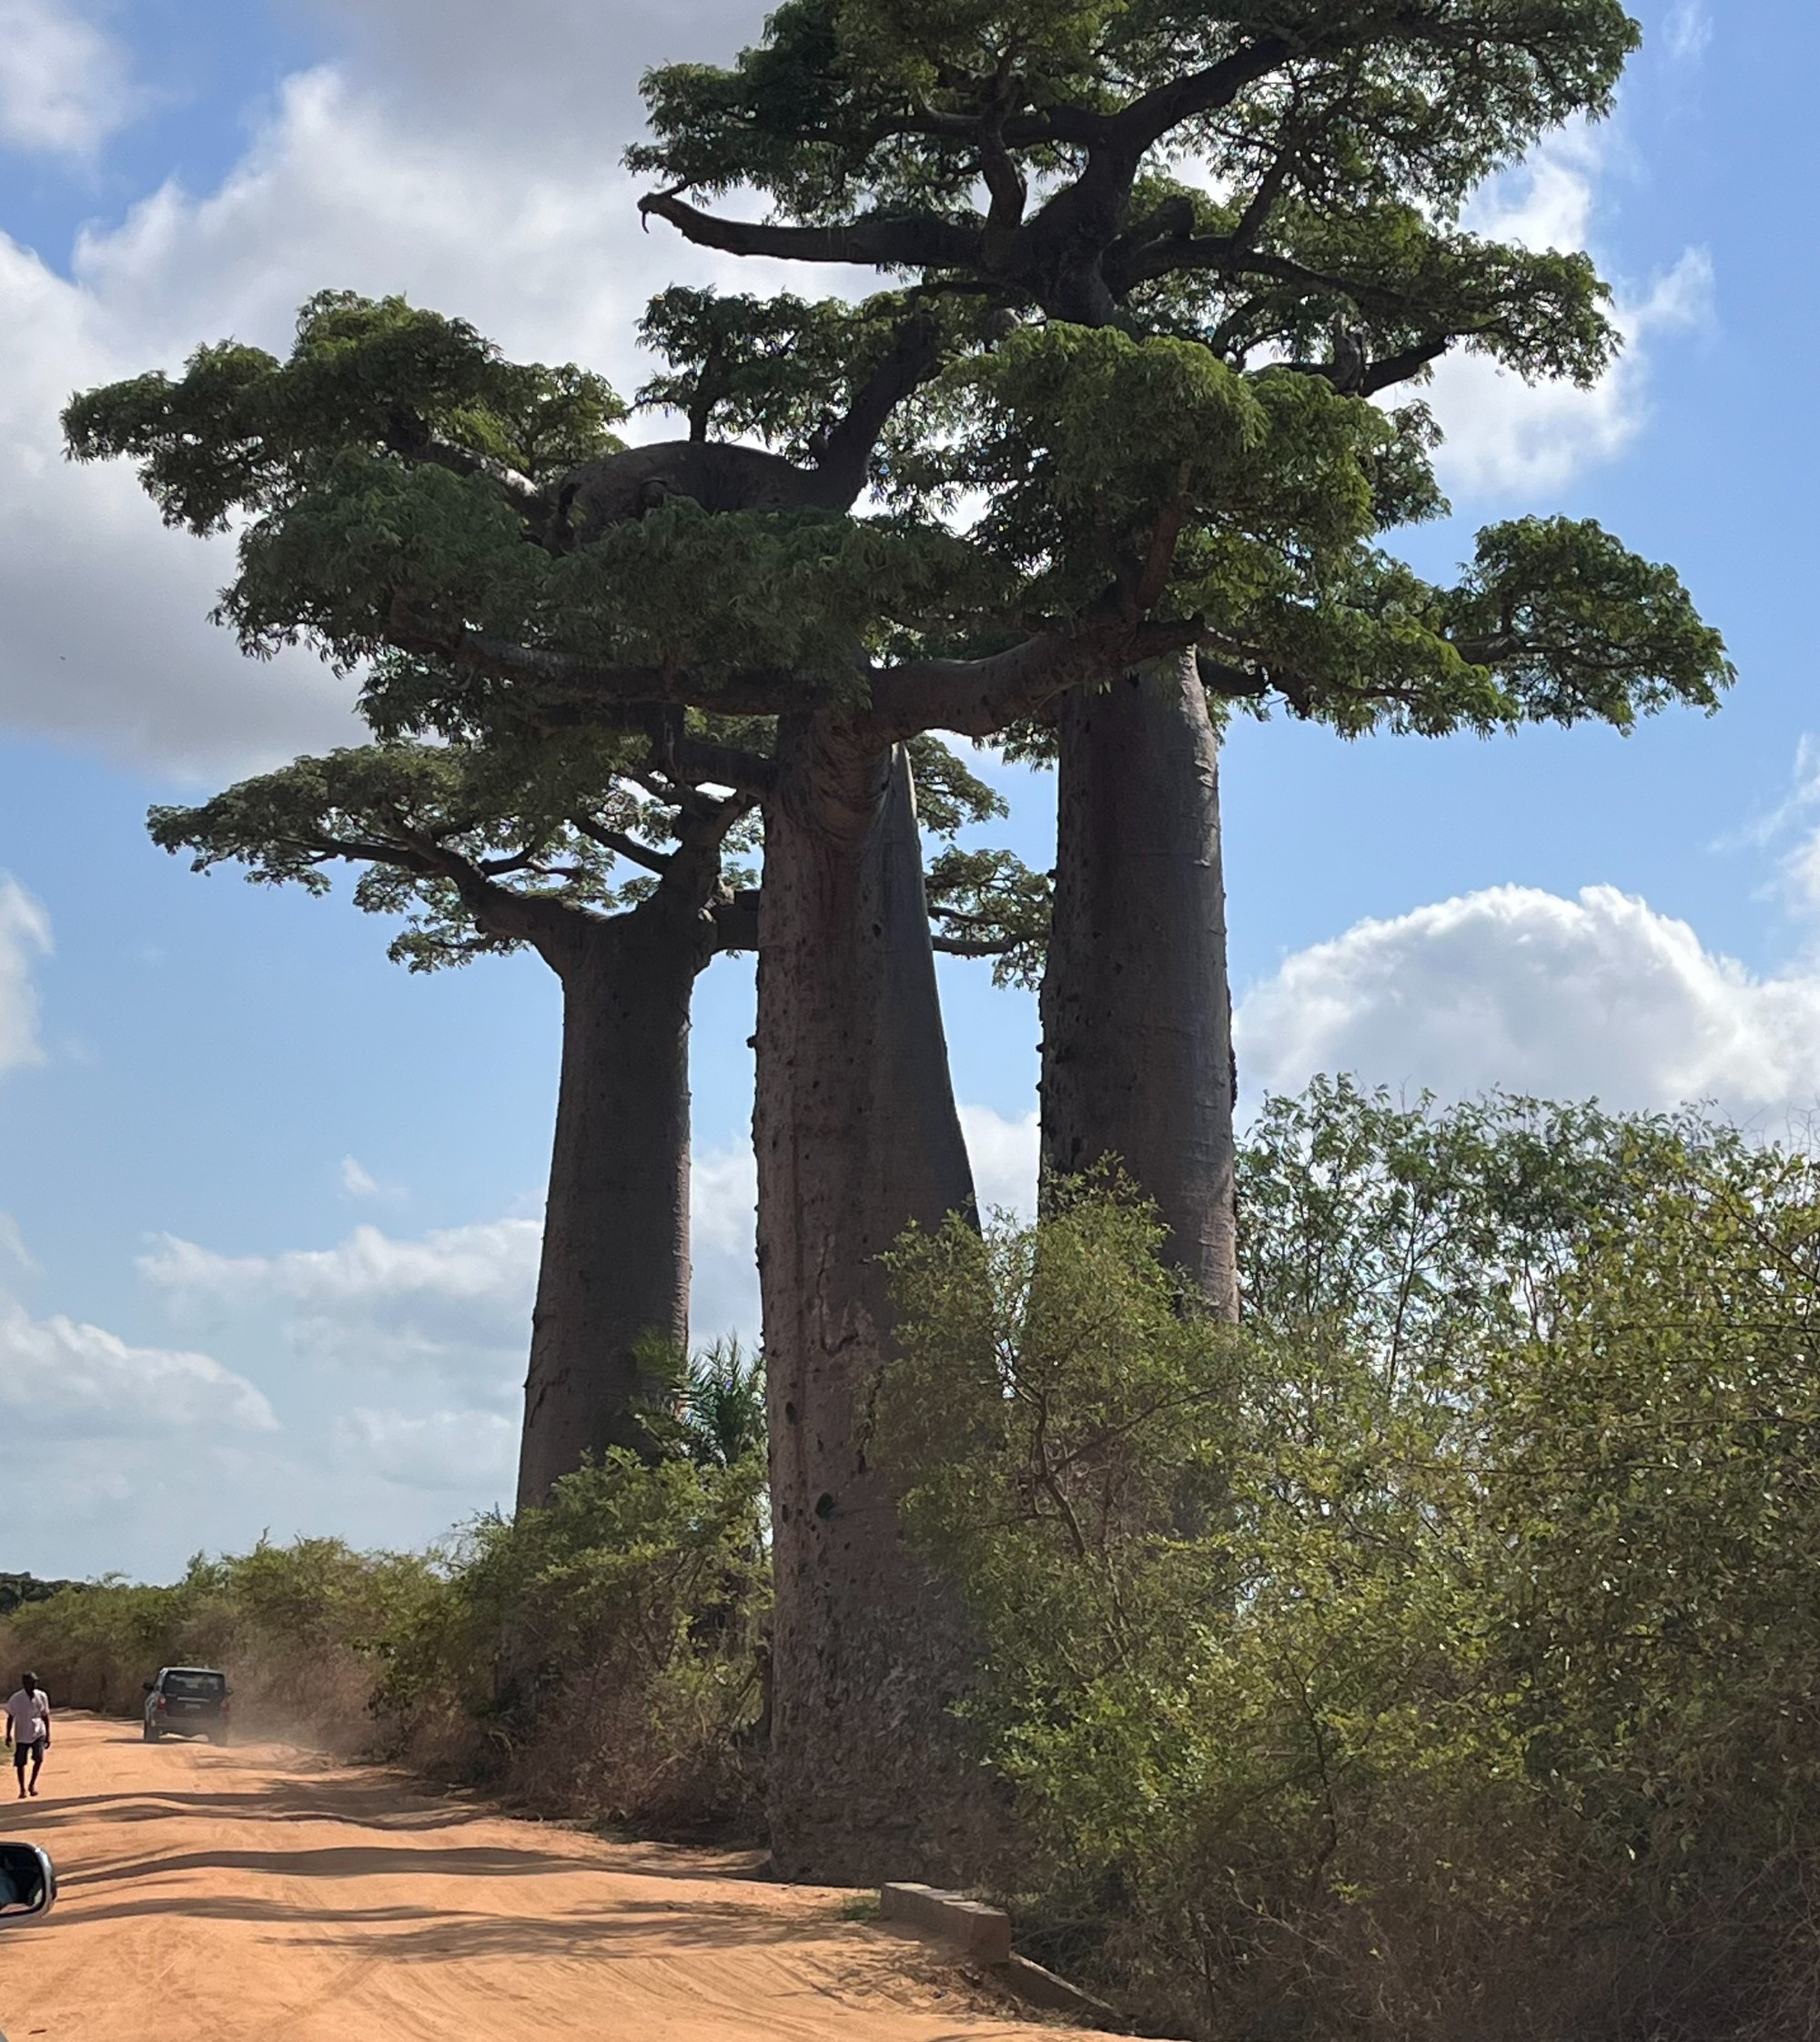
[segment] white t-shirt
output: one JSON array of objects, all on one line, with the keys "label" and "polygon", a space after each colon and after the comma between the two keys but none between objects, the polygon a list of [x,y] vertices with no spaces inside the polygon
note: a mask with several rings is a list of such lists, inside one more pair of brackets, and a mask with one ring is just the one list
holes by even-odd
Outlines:
[{"label": "white t-shirt", "polygon": [[15,1744],[31,1744],[48,1734],[50,1711],[47,1694],[41,1689],[27,1690],[22,1687],[12,1694],[5,1703],[8,1734]]}]

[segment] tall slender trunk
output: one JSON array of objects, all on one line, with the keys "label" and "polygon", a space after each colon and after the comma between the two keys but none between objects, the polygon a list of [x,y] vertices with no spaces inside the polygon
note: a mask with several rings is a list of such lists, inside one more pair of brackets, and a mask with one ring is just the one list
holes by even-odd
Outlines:
[{"label": "tall slender trunk", "polygon": [[1042,1152],[1046,1171],[1067,1176],[1114,1157],[1160,1209],[1173,1259],[1219,1316],[1238,1317],[1233,1139],[1234,1084],[1218,791],[1218,743],[1192,655],[1119,679],[1107,692],[1071,694],[1061,704],[1057,859],[1052,937],[1042,992]]},{"label": "tall slender trunk", "polygon": [[971,1174],[950,1087],[906,754],[869,753],[824,722],[799,718],[781,729],[779,783],[767,804],[759,972],[755,1137],[759,1187],[759,1255],[769,1384],[775,1581],[772,1765],[773,1860],[784,1875],[850,1883],[951,1873],[968,1861],[983,1813],[949,1707],[966,1683],[970,1657],[957,1607],[905,1548],[891,1486],[866,1456],[870,1390],[891,1350],[888,1283],[877,1259],[913,1220],[930,1226],[974,1204]]},{"label": "tall slender trunk", "polygon": [[641,1350],[652,1337],[679,1352],[686,1346],[689,1273],[689,1029],[693,986],[709,954],[700,924],[657,904],[609,920],[577,915],[546,953],[563,986],[563,1032],[560,1087],[541,1268],[534,1311],[518,1489],[520,1508],[542,1503],[555,1480],[611,1446],[640,1446],[644,1439],[635,1404],[662,1387],[642,1362]]}]

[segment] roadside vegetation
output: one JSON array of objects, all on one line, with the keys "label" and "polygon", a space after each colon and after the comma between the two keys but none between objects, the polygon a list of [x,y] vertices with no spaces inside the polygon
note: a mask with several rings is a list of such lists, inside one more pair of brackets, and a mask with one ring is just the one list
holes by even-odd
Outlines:
[{"label": "roadside vegetation", "polygon": [[761,1646],[770,1592],[764,1534],[763,1384],[756,1364],[730,1344],[696,1358],[671,1402],[650,1412],[650,1457],[620,1449],[558,1482],[547,1508],[477,1521],[428,1553],[359,1552],[336,1538],[308,1538],[222,1558],[196,1557],[176,1584],[148,1587],[116,1580],[70,1586],[0,1618],[0,1662],[37,1670],[59,1705],[136,1716],[143,1683],[163,1664],[207,1664],[228,1672],[237,1735],[295,1739],[339,1754],[400,1761],[439,1780],[486,1787],[542,1810],[671,1835],[753,1835],[759,1826],[765,1678]]},{"label": "roadside vegetation", "polygon": [[[1820,1183],[1815,1161],[1694,1116],[1627,1117],[1514,1099],[1412,1110],[1338,1083],[1266,1108],[1240,1157],[1246,1318],[1238,1329],[1206,1311],[1167,1260],[1155,1213],[1110,1171],[1058,1193],[1046,1219],[908,1234],[891,1260],[905,1349],[869,1412],[868,1446],[903,1487],[908,1536],[960,1592],[981,1647],[961,1720],[1006,1811],[995,1885],[1014,1906],[1023,1946],[1163,2033],[1357,2041],[1777,2038],[1808,2034],[1820,1956],[1811,1895],[1820,1876],[1820,1608],[1812,1589],[1820,1546]],[[724,1352],[699,1361],[645,1459],[622,1450],[560,1482],[549,1508],[478,1523],[429,1556],[361,1555],[323,1540],[195,1564],[174,1587],[95,1584],[22,1606],[5,1621],[0,1653],[37,1665],[59,1700],[126,1713],[162,1660],[228,1665],[248,1730],[279,1727],[653,1834],[754,1835],[763,1804],[768,1585],[760,1390],[753,1364]]]},{"label": "roadside vegetation", "polygon": [[962,1589],[984,1647],[970,1711],[983,1754],[1014,1791],[1018,1829],[1003,1876],[1036,1953],[1170,2035],[1533,2042],[1811,2036],[1819,1972],[1820,1714],[1815,1705],[1820,1542],[1820,1178],[1815,1163],[1694,1117],[1628,1118],[1503,1098],[1434,1115],[1333,1086],[1268,1109],[1241,1157],[1247,1321],[1237,1330],[1185,1308],[1150,1212],[1107,1180],[1069,1196],[1043,1227],[948,1228],[898,1256],[908,1358],[887,1390],[879,1431],[899,1454],[912,1534]]}]

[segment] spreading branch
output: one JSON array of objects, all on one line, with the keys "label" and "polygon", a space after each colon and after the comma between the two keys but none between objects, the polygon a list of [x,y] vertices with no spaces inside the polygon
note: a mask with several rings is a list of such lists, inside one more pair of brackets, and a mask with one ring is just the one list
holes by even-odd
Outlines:
[{"label": "spreading branch", "polygon": [[930,215],[874,218],[834,227],[803,227],[732,220],[705,213],[670,191],[648,195],[640,200],[641,214],[664,218],[696,245],[742,256],[759,256],[785,260],[866,266],[880,269],[965,267],[977,260],[981,251],[981,232]]},{"label": "spreading branch", "polygon": [[554,507],[552,496],[531,479],[507,463],[441,439],[417,415],[395,409],[387,436],[388,450],[410,463],[436,466],[462,476],[482,476],[493,483],[526,518],[541,527],[548,522]]},{"label": "spreading branch", "polygon": [[1119,620],[1044,632],[1005,652],[973,660],[935,660],[913,662],[874,672],[870,709],[854,720],[854,729],[882,743],[897,741],[925,730],[937,729],[983,740],[1038,712],[1066,689],[1193,646],[1201,635],[1199,622],[1130,622]]}]

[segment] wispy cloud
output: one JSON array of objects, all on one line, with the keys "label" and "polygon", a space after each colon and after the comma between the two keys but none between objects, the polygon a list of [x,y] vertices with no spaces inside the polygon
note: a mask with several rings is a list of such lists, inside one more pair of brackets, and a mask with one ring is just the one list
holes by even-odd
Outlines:
[{"label": "wispy cloud", "polygon": [[1668,54],[1676,63],[1690,64],[1698,62],[1711,45],[1715,30],[1714,21],[1706,0],[1676,0],[1664,22],[1664,39]]},{"label": "wispy cloud", "polygon": [[37,1031],[38,1009],[32,976],[34,962],[51,949],[50,920],[45,910],[15,880],[0,874],[0,1072],[44,1061]]},{"label": "wispy cloud", "polygon": [[402,1187],[383,1182],[373,1176],[355,1156],[349,1154],[343,1157],[339,1172],[341,1193],[346,1199],[360,1201],[397,1201],[404,1198],[406,1194]]},{"label": "wispy cloud", "polygon": [[[1590,389],[1561,381],[1530,384],[1481,355],[1456,352],[1438,365],[1431,400],[1447,437],[1437,461],[1448,489],[1466,500],[1531,500],[1554,494],[1587,468],[1618,457],[1647,424],[1650,347],[1658,339],[1699,328],[1711,318],[1715,293],[1714,269],[1707,250],[1691,247],[1669,268],[1643,284],[1616,288],[1611,317],[1624,343],[1611,369]],[[1494,183],[1475,204],[1469,224],[1487,237],[1534,249],[1594,249],[1599,181],[1606,167],[1605,139],[1582,125],[1549,140],[1520,170]]]},{"label": "wispy cloud", "polygon": [[90,21],[58,0],[0,0],[0,142],[20,151],[81,157],[87,156],[130,117],[136,101],[125,56],[118,45]]},{"label": "wispy cloud", "polygon": [[41,1266],[31,1253],[16,1220],[10,1212],[0,1211],[0,1257],[9,1261],[20,1271],[26,1274],[42,1274]]}]

